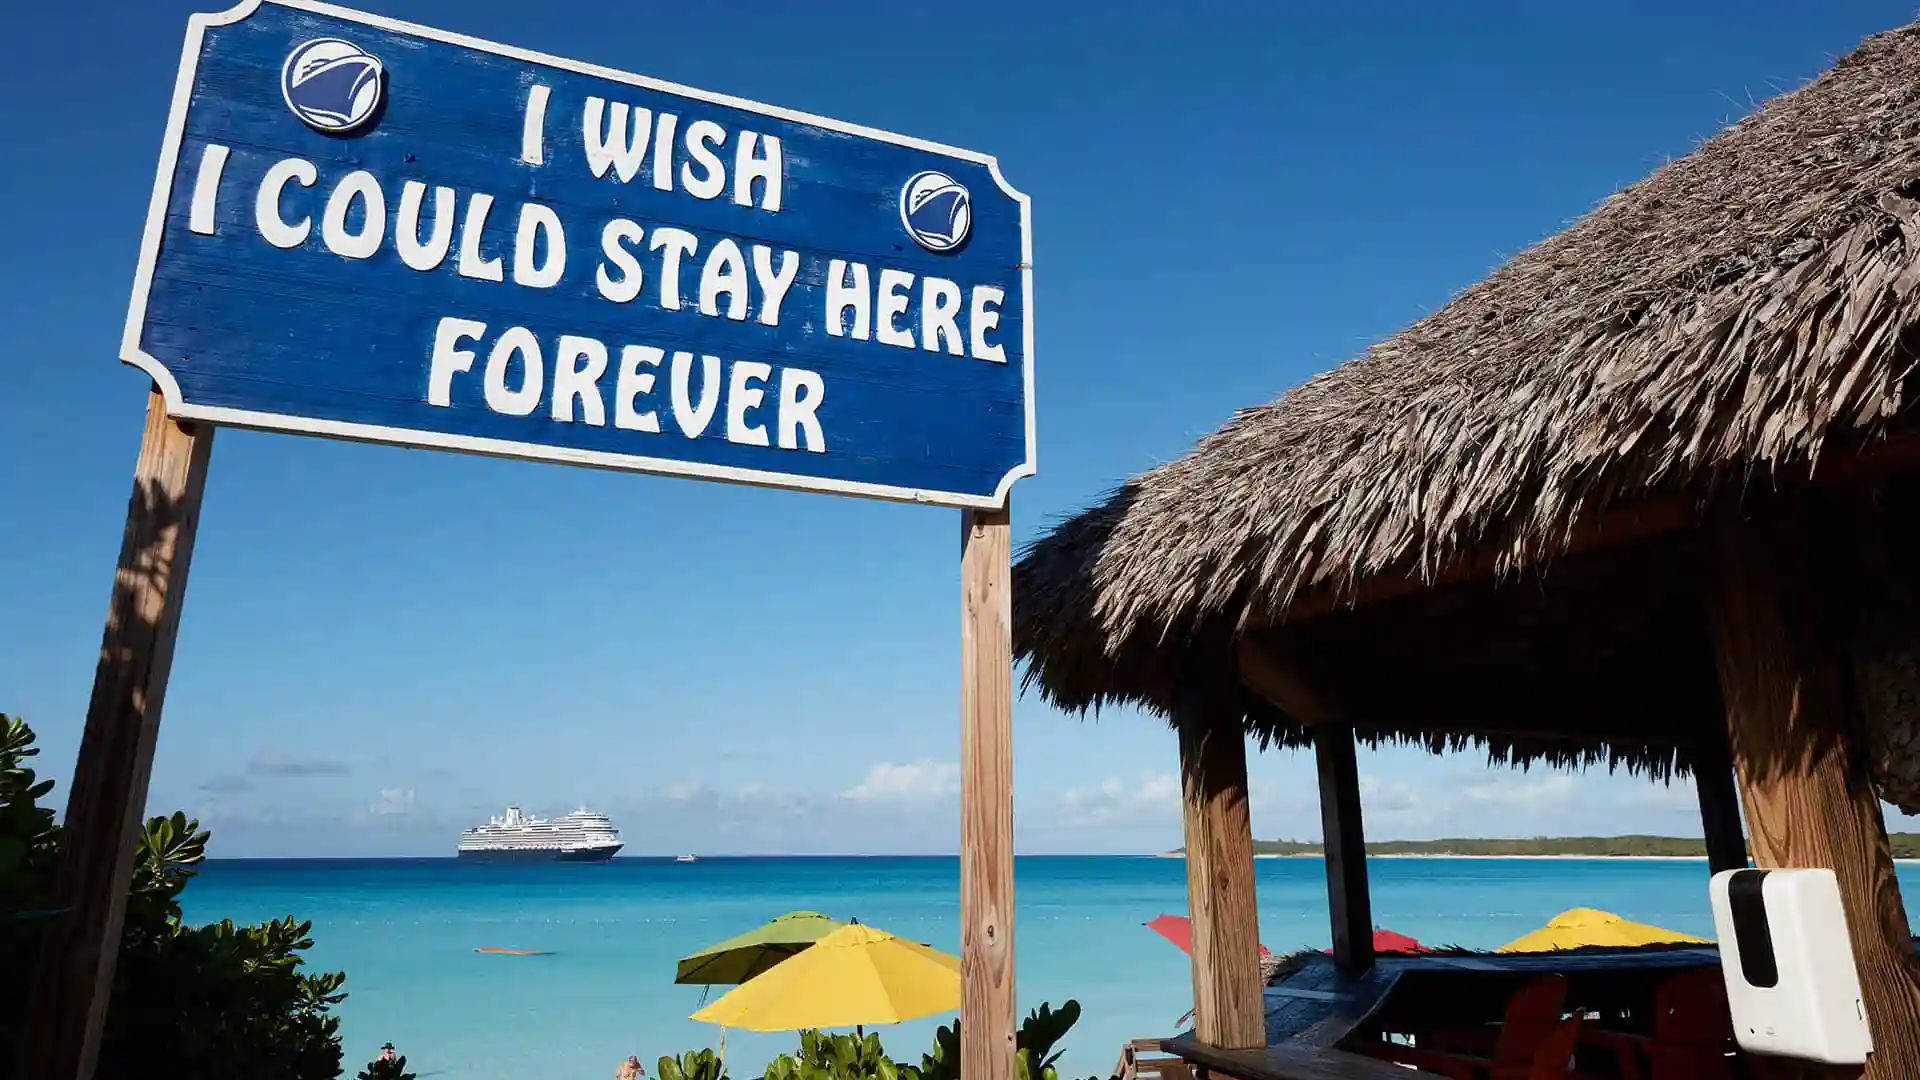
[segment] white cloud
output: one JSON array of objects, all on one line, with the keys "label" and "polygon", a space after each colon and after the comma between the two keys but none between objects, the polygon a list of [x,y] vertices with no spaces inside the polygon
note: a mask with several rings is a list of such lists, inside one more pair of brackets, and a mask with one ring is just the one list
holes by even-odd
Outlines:
[{"label": "white cloud", "polygon": [[1533,810],[1564,806],[1576,796],[1580,778],[1571,773],[1561,772],[1531,776],[1504,770],[1490,773],[1481,781],[1464,785],[1459,791],[1461,797],[1473,803],[1498,805]]},{"label": "white cloud", "polygon": [[881,762],[870,767],[860,784],[841,793],[841,797],[848,800],[922,804],[942,801],[957,794],[960,786],[960,768],[958,764],[923,760],[904,764]]},{"label": "white cloud", "polygon": [[696,780],[686,780],[674,783],[660,790],[660,797],[672,802],[683,802],[690,801],[706,793],[705,785]]},{"label": "white cloud", "polygon": [[388,788],[380,791],[377,801],[369,807],[369,813],[382,816],[411,814],[415,807],[415,791],[410,788]]},{"label": "white cloud", "polygon": [[1141,773],[1136,781],[1126,781],[1118,777],[1109,777],[1094,786],[1068,789],[1059,800],[1058,815],[1061,824],[1084,826],[1180,824],[1181,818],[1181,785],[1177,775],[1149,771]]}]

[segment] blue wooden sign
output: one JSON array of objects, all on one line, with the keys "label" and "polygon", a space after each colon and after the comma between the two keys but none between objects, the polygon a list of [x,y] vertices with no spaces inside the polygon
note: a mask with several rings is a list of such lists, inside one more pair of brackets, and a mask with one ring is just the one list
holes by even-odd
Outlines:
[{"label": "blue wooden sign", "polygon": [[258,0],[190,21],[121,354],[154,378],[173,416],[240,426],[969,507],[1001,507],[1012,481],[1034,472],[1029,200],[1005,183],[992,157],[302,0]]}]

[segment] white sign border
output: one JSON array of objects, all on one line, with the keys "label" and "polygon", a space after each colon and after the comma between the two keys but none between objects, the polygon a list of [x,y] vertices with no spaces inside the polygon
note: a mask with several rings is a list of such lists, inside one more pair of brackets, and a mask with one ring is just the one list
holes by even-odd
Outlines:
[{"label": "white sign border", "polygon": [[[190,15],[119,354],[122,361],[145,372],[162,392],[170,417],[239,427],[710,480],[971,509],[1002,509],[1014,481],[1037,473],[1033,353],[1031,200],[1006,181],[995,157],[923,140],[344,8],[313,0],[246,0],[223,12]],[[812,477],[700,463],[487,438],[316,419],[185,403],[178,384],[163,363],[139,347],[152,278],[161,243],[186,117],[205,30],[244,20],[265,4],[329,16],[396,33],[420,37],[852,135],[936,153],[986,166],[1000,189],[1020,205],[1025,417],[1025,459],[1001,478],[994,493],[986,497]]]}]

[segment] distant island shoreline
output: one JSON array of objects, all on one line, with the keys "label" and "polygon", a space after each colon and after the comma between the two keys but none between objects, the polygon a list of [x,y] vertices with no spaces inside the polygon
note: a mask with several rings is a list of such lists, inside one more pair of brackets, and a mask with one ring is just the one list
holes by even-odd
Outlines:
[{"label": "distant island shoreline", "polygon": [[[1367,857],[1452,858],[1544,858],[1705,859],[1706,853],[1703,839],[1646,835],[1624,835],[1607,837],[1449,838],[1430,840],[1395,840],[1367,842]],[[1323,857],[1324,851],[1320,842],[1284,840],[1254,840],[1253,845],[1255,858]],[[1920,859],[1920,834],[1894,833],[1888,835],[1893,857],[1900,860]],[[1184,858],[1184,847],[1164,853],[1162,857]]]}]

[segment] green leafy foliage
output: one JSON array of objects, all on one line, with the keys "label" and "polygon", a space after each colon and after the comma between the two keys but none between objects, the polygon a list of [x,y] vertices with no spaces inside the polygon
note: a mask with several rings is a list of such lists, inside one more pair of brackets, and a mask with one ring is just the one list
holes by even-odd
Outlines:
[{"label": "green leafy foliage", "polygon": [[23,720],[0,714],[0,917],[46,917],[45,907],[50,901],[51,874],[58,831],[51,808],[38,807],[38,800],[48,794],[54,786],[52,781],[40,781],[25,761],[38,755],[32,731]]},{"label": "green leafy foliage", "polygon": [[1068,999],[1059,1010],[1052,1010],[1046,1002],[1023,1021],[1016,1036],[1018,1080],[1057,1080],[1056,1065],[1061,1053],[1054,1048],[1079,1019],[1081,1008],[1077,1001]]},{"label": "green leafy foliage", "polygon": [[[877,1035],[831,1034],[812,1030],[800,1032],[800,1046],[795,1054],[777,1056],[766,1068],[762,1080],[960,1080],[959,1024],[938,1027],[932,1052],[923,1054],[919,1066],[897,1063],[887,1056]],[[1081,1010],[1077,1001],[1069,1000],[1056,1010],[1044,1003],[1025,1018],[1016,1034],[1017,1080],[1059,1080],[1057,1066],[1060,1056],[1058,1044],[1079,1019]],[[660,1080],[724,1080],[723,1068],[709,1049],[660,1060]]]},{"label": "green leafy foliage", "polygon": [[657,1063],[658,1080],[727,1080],[724,1064],[711,1049],[684,1052],[677,1059],[669,1056],[662,1056]]},{"label": "green leafy foliage", "polygon": [[796,1056],[781,1055],[770,1063],[765,1074],[766,1080],[899,1080],[900,1071],[884,1051],[877,1035],[856,1036],[808,1030],[800,1033],[800,1049]]},{"label": "green leafy foliage", "polygon": [[356,1080],[416,1080],[416,1074],[406,1071],[406,1059],[403,1054],[393,1058],[373,1060],[358,1074]]},{"label": "green leafy foliage", "polygon": [[[1080,1018],[1081,1008],[1077,1001],[1069,999],[1057,1011],[1044,1002],[1024,1019],[1016,1033],[1016,1080],[1058,1080],[1057,1063],[1061,1054],[1055,1047]],[[919,1067],[901,1066],[901,1073],[905,1080],[959,1080],[961,1074],[959,1024],[957,1020],[953,1025],[940,1027],[936,1032],[934,1051],[923,1055]]]},{"label": "green leafy foliage", "polygon": [[909,1066],[905,1068],[909,1080],[960,1080],[960,1066],[959,1022],[941,1026],[935,1032],[935,1044],[931,1053],[923,1054],[920,1066],[916,1068]]},{"label": "green leafy foliage", "polygon": [[[120,953],[96,1075],[243,1077],[265,1080],[333,1080],[342,1074],[338,1022],[330,1009],[344,999],[342,973],[304,974],[302,953],[311,947],[311,924],[289,917],[246,927],[228,921],[197,927],[182,924],[178,898],[206,855],[209,834],[183,813],[149,819],[138,838]],[[50,910],[60,831],[50,810],[37,806],[53,785],[36,779],[25,762],[37,753],[32,732],[23,721],[0,715],[0,1080],[11,1076],[19,1057],[20,1025],[43,926],[61,913]]]}]

